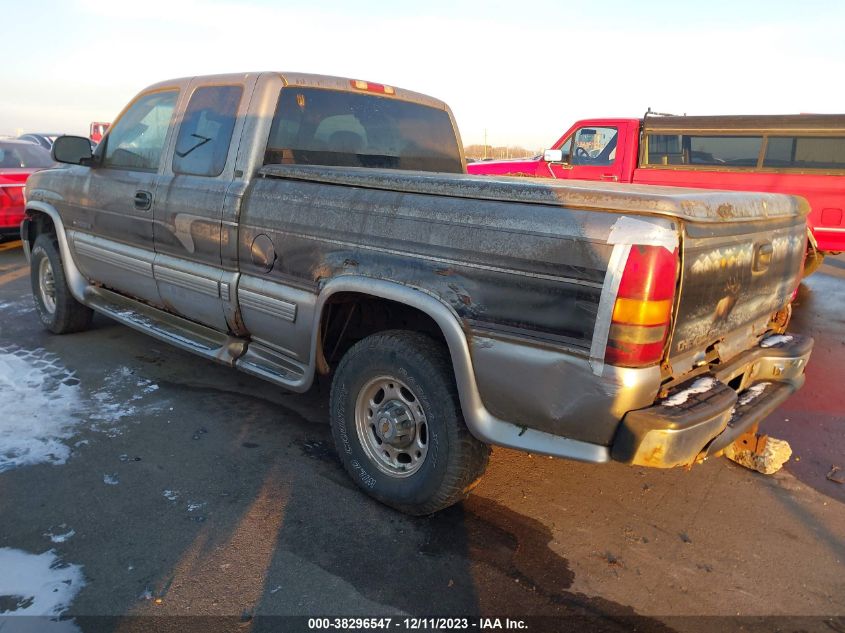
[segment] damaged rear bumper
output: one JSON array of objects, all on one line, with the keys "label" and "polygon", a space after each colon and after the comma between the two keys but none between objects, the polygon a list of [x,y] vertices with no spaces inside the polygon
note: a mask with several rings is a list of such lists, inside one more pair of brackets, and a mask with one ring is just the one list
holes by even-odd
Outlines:
[{"label": "damaged rear bumper", "polygon": [[699,458],[717,454],[754,424],[761,421],[804,384],[804,368],[813,348],[813,338],[794,335],[765,338],[759,346],[742,354],[737,358],[672,390],[667,397],[651,407],[628,412],[616,433],[611,453],[614,460],[635,465],[665,468],[690,465]]}]

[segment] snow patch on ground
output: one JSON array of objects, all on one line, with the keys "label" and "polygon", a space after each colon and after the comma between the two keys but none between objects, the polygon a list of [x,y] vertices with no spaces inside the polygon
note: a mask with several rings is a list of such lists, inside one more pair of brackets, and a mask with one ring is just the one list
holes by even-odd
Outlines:
[{"label": "snow patch on ground", "polygon": [[674,394],[667,398],[661,403],[663,406],[670,407],[678,406],[686,403],[690,396],[697,394],[709,392],[718,382],[712,377],[704,377],[695,380],[690,387]]},{"label": "snow patch on ground", "polygon": [[[0,419],[0,473],[17,467],[45,463],[56,465],[65,464],[71,453],[71,446],[82,446],[87,440],[74,443],[68,441],[84,428],[104,433],[109,437],[122,436],[125,419],[138,415],[141,400],[158,391],[158,385],[137,376],[126,366],[107,374],[102,387],[91,392],[84,391],[75,372],[64,367],[59,358],[43,349],[26,350],[16,346],[0,347],[0,400],[3,404]],[[131,393],[130,397],[115,395]]]},{"label": "snow patch on ground", "polygon": [[[39,555],[11,548],[0,548],[0,616],[38,616],[56,618],[66,611],[77,594],[85,584],[81,566],[62,563],[52,549]],[[37,621],[23,620],[21,624],[30,622],[37,631],[79,631],[72,621]]]},{"label": "snow patch on ground", "polygon": [[19,349],[0,348],[0,397],[3,403],[3,415],[0,421],[0,473],[15,467],[40,463],[64,464],[70,454],[70,447],[64,442],[74,434],[82,406],[78,386],[79,382],[74,373],[66,370],[56,357],[40,349],[31,351]]},{"label": "snow patch on ground", "polygon": [[59,533],[54,533],[53,528],[52,528],[47,532],[42,535],[48,538],[54,543],[64,543],[75,535],[75,530],[71,529],[70,530],[66,524],[60,524],[55,531]]},{"label": "snow patch on ground", "polygon": [[794,336],[788,335],[773,335],[765,338],[760,342],[760,347],[767,348],[779,346],[792,341]]},{"label": "snow patch on ground", "polygon": [[15,316],[34,311],[34,307],[32,304],[31,298],[25,297],[18,301],[10,301],[0,302],[0,308],[4,313],[5,318],[15,315]]}]

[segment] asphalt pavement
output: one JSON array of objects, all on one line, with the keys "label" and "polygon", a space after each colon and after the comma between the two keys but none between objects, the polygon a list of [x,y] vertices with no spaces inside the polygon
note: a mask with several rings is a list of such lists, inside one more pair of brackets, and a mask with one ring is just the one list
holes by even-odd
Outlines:
[{"label": "asphalt pavement", "polygon": [[[19,245],[3,243],[0,252],[0,612],[30,612],[52,598],[57,630],[130,630],[132,623],[93,616],[228,616],[233,630],[288,630],[287,621],[263,616],[405,616],[532,617],[529,630],[563,630],[563,622],[581,622],[583,630],[697,631],[745,627],[845,631],[845,486],[828,478],[833,466],[845,467],[845,257],[833,258],[801,285],[791,328],[817,340],[804,388],[769,417],[762,429],[792,444],[793,457],[779,474],[765,477],[719,457],[687,470],[659,471],[614,464],[591,465],[495,449],[485,478],[464,503],[428,518],[408,518],[369,499],[354,486],[336,458],[327,422],[328,382],[319,383],[306,395],[292,395],[260,380],[182,352],[97,315],[90,332],[54,337],[41,329],[32,304],[28,274]],[[22,626],[24,619],[0,618],[0,631]],[[199,619],[162,619],[177,631]],[[43,585],[24,586],[36,576]]]}]

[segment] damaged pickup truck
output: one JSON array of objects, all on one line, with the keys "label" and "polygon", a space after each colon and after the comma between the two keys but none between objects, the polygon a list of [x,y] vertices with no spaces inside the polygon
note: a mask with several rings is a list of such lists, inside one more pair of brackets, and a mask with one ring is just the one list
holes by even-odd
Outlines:
[{"label": "damaged pickup truck", "polygon": [[331,376],[330,422],[339,457],[352,478],[368,495],[408,513],[429,514],[460,500],[484,472],[491,444],[590,462],[618,461],[662,468],[685,466],[725,450],[801,386],[813,340],[784,333],[769,317],[786,306],[801,277],[807,207],[801,199],[769,194],[730,193],[628,185],[467,176],[455,120],[445,103],[417,93],[361,81],[300,74],[262,73],[189,78],[164,82],[144,90],[121,114],[93,155],[87,139],[63,136],[54,144],[54,159],[73,166],[36,173],[27,184],[27,208],[22,230],[37,310],[46,329],[58,334],[86,329],[95,311],[171,344],[299,392],[309,389],[318,374]]}]

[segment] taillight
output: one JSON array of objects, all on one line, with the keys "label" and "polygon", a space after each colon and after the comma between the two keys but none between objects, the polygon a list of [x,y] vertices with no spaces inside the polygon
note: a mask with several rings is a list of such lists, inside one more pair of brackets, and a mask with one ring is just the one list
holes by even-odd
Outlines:
[{"label": "taillight", "polygon": [[12,185],[10,186],[0,186],[0,207],[12,207],[21,206],[25,204],[23,185]]},{"label": "taillight", "polygon": [[395,89],[390,86],[376,83],[359,80],[350,80],[350,84],[354,89],[365,91],[382,94],[393,95],[395,94]]},{"label": "taillight", "polygon": [[26,204],[24,192],[25,191],[23,186],[18,187],[11,187],[6,190],[14,206],[22,206]]},{"label": "taillight", "polygon": [[0,187],[0,208],[13,207],[21,207],[26,204],[23,195],[23,185],[13,185],[6,187]]},{"label": "taillight", "polygon": [[619,287],[612,315],[605,356],[605,362],[616,366],[641,367],[658,363],[662,358],[664,346],[670,331],[678,265],[678,250],[670,251],[662,246],[634,245],[630,250]]}]

